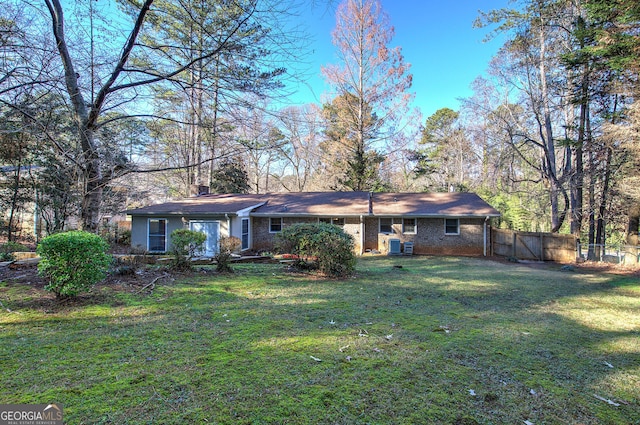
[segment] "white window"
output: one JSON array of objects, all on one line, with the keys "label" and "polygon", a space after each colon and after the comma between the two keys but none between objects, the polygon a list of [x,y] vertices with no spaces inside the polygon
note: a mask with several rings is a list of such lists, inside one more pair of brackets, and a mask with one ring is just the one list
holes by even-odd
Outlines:
[{"label": "white window", "polygon": [[166,252],[167,223],[166,219],[148,219],[148,252]]},{"label": "white window", "polygon": [[445,234],[448,235],[458,235],[460,234],[459,225],[459,219],[445,219]]},{"label": "white window", "polygon": [[282,231],[282,220],[281,216],[276,218],[270,218],[270,233],[277,233]]},{"label": "white window", "polygon": [[244,250],[249,249],[249,219],[243,218],[241,221],[241,249]]},{"label": "white window", "polygon": [[403,233],[408,234],[416,234],[417,230],[416,219],[414,218],[404,218],[403,221]]},{"label": "white window", "polygon": [[319,222],[322,223],[332,224],[341,227],[345,226],[344,225],[344,218],[327,218],[321,217],[323,218],[319,218]]}]

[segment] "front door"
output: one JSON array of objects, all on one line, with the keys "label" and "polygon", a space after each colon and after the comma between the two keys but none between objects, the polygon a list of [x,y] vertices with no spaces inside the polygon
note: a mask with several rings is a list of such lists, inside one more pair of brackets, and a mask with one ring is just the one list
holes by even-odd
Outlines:
[{"label": "front door", "polygon": [[220,221],[190,221],[190,230],[204,233],[207,237],[205,242],[203,251],[197,253],[197,255],[208,257],[211,257],[218,253],[219,249],[219,245]]}]

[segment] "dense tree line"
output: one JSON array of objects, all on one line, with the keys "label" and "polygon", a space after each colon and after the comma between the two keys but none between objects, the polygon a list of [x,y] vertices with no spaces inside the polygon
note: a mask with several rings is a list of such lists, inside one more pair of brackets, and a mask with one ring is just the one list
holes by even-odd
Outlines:
[{"label": "dense tree line", "polygon": [[26,203],[34,203],[44,232],[52,233],[69,226],[69,219],[79,216],[82,228],[96,231],[101,217],[136,205],[190,195],[194,187],[207,186],[217,192],[308,191],[312,190],[477,191],[503,213],[500,226],[516,229],[573,233],[592,246],[626,237],[630,243],[637,243],[640,208],[639,88],[638,83],[640,6],[632,0],[528,0],[518,3],[519,8],[482,12],[475,24],[490,28],[506,40],[485,74],[473,83],[474,94],[456,111],[444,108],[425,118],[408,108],[412,98],[410,69],[399,47],[393,47],[393,27],[377,0],[346,0],[338,5],[333,40],[339,61],[321,69],[331,89],[322,104],[282,107],[288,79],[297,76],[295,64],[306,37],[292,22],[293,4],[269,0],[122,1],[105,6],[89,1],[63,5],[59,0],[45,0],[42,5],[13,0],[0,14],[0,122],[1,204],[6,211],[4,226],[11,238]]}]

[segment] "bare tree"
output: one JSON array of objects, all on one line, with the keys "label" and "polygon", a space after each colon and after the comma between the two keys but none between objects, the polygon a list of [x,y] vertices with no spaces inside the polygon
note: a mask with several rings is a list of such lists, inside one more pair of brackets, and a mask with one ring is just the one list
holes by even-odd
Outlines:
[{"label": "bare tree", "polygon": [[[34,16],[30,31],[35,34],[47,24],[53,37],[51,50],[45,42],[40,49],[45,54],[55,53],[49,60],[43,61],[48,67],[39,75],[30,75],[21,82],[9,81],[22,70],[20,66],[6,67],[6,75],[0,77],[0,94],[14,93],[17,88],[27,85],[43,90],[53,90],[66,96],[75,128],[66,135],[67,140],[76,140],[80,154],[73,158],[83,180],[81,217],[83,229],[97,231],[105,187],[125,173],[136,173],[178,168],[194,169],[201,174],[205,172],[199,167],[213,159],[216,154],[213,148],[203,152],[199,147],[211,143],[211,135],[201,130],[210,124],[203,115],[204,91],[222,74],[216,71],[225,58],[247,54],[246,61],[261,54],[267,57],[266,51],[258,46],[250,53],[238,52],[239,40],[255,40],[256,30],[267,34],[273,50],[282,47],[287,40],[278,38],[278,29],[269,27],[265,17],[274,16],[282,10],[266,1],[250,0],[220,1],[208,8],[197,9],[194,2],[165,2],[150,0],[122,3],[128,15],[120,14],[97,26],[94,2],[88,5],[63,3],[59,0],[44,0],[45,10],[37,10],[37,5],[16,0],[16,4]],[[136,119],[157,120],[167,119],[184,124],[193,147],[186,163],[174,164],[152,164],[146,157],[137,165],[114,137],[120,132],[109,129],[123,121]],[[236,59],[231,72],[223,74],[237,87],[253,91],[264,81],[263,87],[278,84],[269,78],[283,74],[284,70],[278,67],[250,69]],[[181,116],[160,115],[150,103],[156,93],[165,92],[170,86],[177,92],[186,93],[191,112]],[[162,42],[163,25],[175,22],[178,17],[183,27],[174,26],[186,37]],[[27,60],[41,45],[24,45],[16,47],[13,52],[24,57],[20,63],[26,68]],[[18,109],[17,103],[5,97],[7,103]],[[96,32],[103,29],[109,31],[100,38]],[[59,142],[50,138],[49,142],[60,149]]]},{"label": "bare tree", "polygon": [[501,30],[514,32],[512,37],[501,50],[501,67],[496,67],[494,61],[494,70],[504,79],[505,83],[518,91],[529,119],[516,131],[511,133],[516,148],[522,143],[528,146],[535,146],[541,155],[535,162],[523,156],[533,168],[537,170],[549,189],[551,232],[558,232],[564,223],[570,204],[570,200],[566,185],[571,169],[570,149],[558,143],[564,126],[572,125],[564,121],[567,94],[562,92],[567,88],[566,79],[562,77],[564,70],[560,64],[561,55],[567,52],[566,45],[570,34],[562,29],[558,13],[563,7],[562,1],[548,0],[533,0],[526,3],[523,11],[507,10],[499,10],[483,15],[480,20],[483,24],[492,23],[502,23]]},{"label": "bare tree", "polygon": [[397,124],[412,97],[408,91],[411,87],[412,77],[399,47],[389,47],[395,32],[378,0],[346,0],[338,6],[336,17],[336,26],[332,34],[333,41],[341,64],[323,67],[322,72],[329,83],[335,88],[336,94],[333,104],[335,110],[339,105],[345,109],[338,115],[344,118],[341,125],[346,126],[341,143],[348,144],[347,149],[352,153],[346,163],[352,164],[355,181],[348,186],[355,190],[369,189],[364,181],[357,181],[357,176],[365,177],[367,170],[374,166],[377,159],[372,163],[372,156],[380,155],[370,149],[377,141],[390,140],[398,129]]},{"label": "bare tree", "polygon": [[275,176],[285,190],[293,192],[308,191],[314,184],[314,177],[318,177],[318,172],[320,165],[320,153],[319,146],[322,139],[321,128],[321,110],[315,105],[311,104],[300,107],[289,107],[279,113],[278,118],[280,130],[284,137],[286,143],[279,150],[281,157],[279,161],[280,170]]}]

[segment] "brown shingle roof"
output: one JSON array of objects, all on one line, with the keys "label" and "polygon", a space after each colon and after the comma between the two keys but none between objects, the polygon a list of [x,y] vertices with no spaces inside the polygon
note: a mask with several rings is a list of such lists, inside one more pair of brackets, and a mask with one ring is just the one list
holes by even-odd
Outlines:
[{"label": "brown shingle roof", "polygon": [[240,211],[253,207],[257,207],[265,202],[264,195],[248,194],[217,194],[215,195],[204,195],[171,202],[153,205],[126,211],[127,215],[183,215],[206,214],[235,214]]},{"label": "brown shingle roof", "polygon": [[302,192],[298,193],[276,193],[263,195],[267,203],[254,211],[253,215],[262,216],[272,216],[277,215],[284,216],[288,215],[341,216],[354,216],[367,215],[369,211],[368,202],[368,192]]},{"label": "brown shingle roof", "polygon": [[477,195],[473,193],[466,193],[455,192],[451,193],[373,193],[373,211],[376,216],[443,216],[466,217],[484,217],[489,216],[496,217],[501,214],[489,205]]},{"label": "brown shingle roof", "polygon": [[217,194],[207,195],[135,209],[126,212],[130,215],[185,215],[208,214],[235,214],[241,210],[253,209],[252,216],[358,216],[372,214],[378,216],[436,216],[471,217],[500,216],[499,212],[482,200],[478,195],[471,193],[372,193],[370,212],[369,192],[293,192],[291,193],[245,194]]}]

